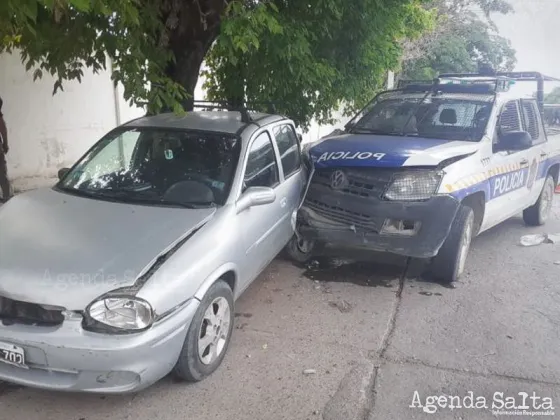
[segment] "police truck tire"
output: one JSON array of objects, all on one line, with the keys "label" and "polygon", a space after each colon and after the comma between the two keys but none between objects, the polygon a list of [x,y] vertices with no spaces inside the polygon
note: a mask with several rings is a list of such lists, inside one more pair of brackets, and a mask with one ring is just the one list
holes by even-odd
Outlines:
[{"label": "police truck tire", "polygon": [[301,239],[294,235],[290,241],[286,246],[285,251],[289,257],[293,260],[298,263],[304,264],[312,258],[315,247],[315,242],[301,238]]},{"label": "police truck tire", "polygon": [[463,273],[474,230],[474,212],[469,206],[461,205],[458,210],[447,238],[440,249],[438,254],[433,258],[430,272],[436,279],[449,284],[458,280]]},{"label": "police truck tire", "polygon": [[540,226],[545,224],[549,216],[553,202],[555,186],[554,178],[549,174],[546,179],[542,190],[538,200],[534,205],[524,210],[523,215],[524,222],[529,226]]}]

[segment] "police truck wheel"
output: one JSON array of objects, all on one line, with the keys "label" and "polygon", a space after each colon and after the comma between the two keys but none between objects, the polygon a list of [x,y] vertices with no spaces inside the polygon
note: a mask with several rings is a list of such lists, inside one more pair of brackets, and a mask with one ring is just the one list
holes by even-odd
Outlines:
[{"label": "police truck wheel", "polygon": [[447,283],[451,283],[457,281],[463,273],[474,230],[474,215],[473,210],[469,207],[461,205],[457,213],[448,236],[439,251],[439,252],[432,262],[431,273],[436,279]]},{"label": "police truck wheel", "polygon": [[311,240],[300,238],[299,239],[295,234],[287,245],[285,250],[289,257],[296,262],[303,264],[309,261],[313,255],[313,252],[315,248],[315,242]]},{"label": "police truck wheel", "polygon": [[546,223],[550,213],[552,206],[554,195],[555,185],[554,178],[550,175],[548,175],[545,182],[539,198],[535,204],[523,211],[523,218],[525,223],[530,226],[540,226]]}]

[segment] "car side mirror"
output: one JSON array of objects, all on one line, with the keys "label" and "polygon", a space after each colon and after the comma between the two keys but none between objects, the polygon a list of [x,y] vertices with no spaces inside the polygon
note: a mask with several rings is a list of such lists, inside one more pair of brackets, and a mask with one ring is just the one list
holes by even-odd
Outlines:
[{"label": "car side mirror", "polygon": [[498,145],[500,150],[511,151],[519,151],[529,149],[532,145],[532,140],[531,136],[528,132],[524,131],[513,131],[500,134],[499,139]]},{"label": "car side mirror", "polygon": [[252,207],[264,205],[273,203],[276,199],[276,195],[275,191],[271,188],[267,187],[251,187],[246,190],[241,196],[237,202],[236,205],[237,212],[238,214]]},{"label": "car side mirror", "polygon": [[68,172],[70,168],[60,168],[57,174],[59,180],[63,180],[62,179]]}]

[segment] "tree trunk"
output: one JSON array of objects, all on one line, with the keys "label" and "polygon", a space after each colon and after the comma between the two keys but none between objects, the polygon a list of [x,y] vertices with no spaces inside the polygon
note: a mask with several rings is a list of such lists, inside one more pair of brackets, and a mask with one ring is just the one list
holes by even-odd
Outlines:
[{"label": "tree trunk", "polygon": [[[169,32],[169,46],[175,58],[174,62],[167,63],[166,74],[172,79],[182,85],[189,96],[182,105],[187,112],[193,109],[194,94],[204,59],[219,34],[222,14],[226,3],[222,0],[183,0],[180,10],[176,11],[177,24]],[[169,22],[169,15],[163,17]]]}]

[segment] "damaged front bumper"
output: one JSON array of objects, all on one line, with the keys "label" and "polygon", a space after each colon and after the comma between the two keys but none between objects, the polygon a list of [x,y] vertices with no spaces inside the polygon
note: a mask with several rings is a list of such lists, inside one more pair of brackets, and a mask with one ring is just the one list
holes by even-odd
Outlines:
[{"label": "damaged front bumper", "polygon": [[423,202],[398,202],[382,200],[377,198],[353,196],[336,192],[327,188],[323,189],[314,189],[310,190],[298,214],[298,235],[307,240],[313,240],[337,248],[353,248],[392,253],[415,258],[430,258],[436,255],[449,233],[460,203],[452,197],[447,195],[437,196]]},{"label": "damaged front bumper", "polygon": [[20,347],[25,355],[25,366],[15,366],[0,362],[0,380],[27,386],[58,391],[73,391],[110,394],[120,394],[140,391],[167,375],[173,368],[179,356],[189,327],[199,304],[198,299],[192,299],[183,308],[156,323],[147,331],[125,335],[112,335],[89,332],[83,329],[81,316],[77,316],[66,319],[58,326],[24,325],[17,323],[0,323],[0,344]]}]

